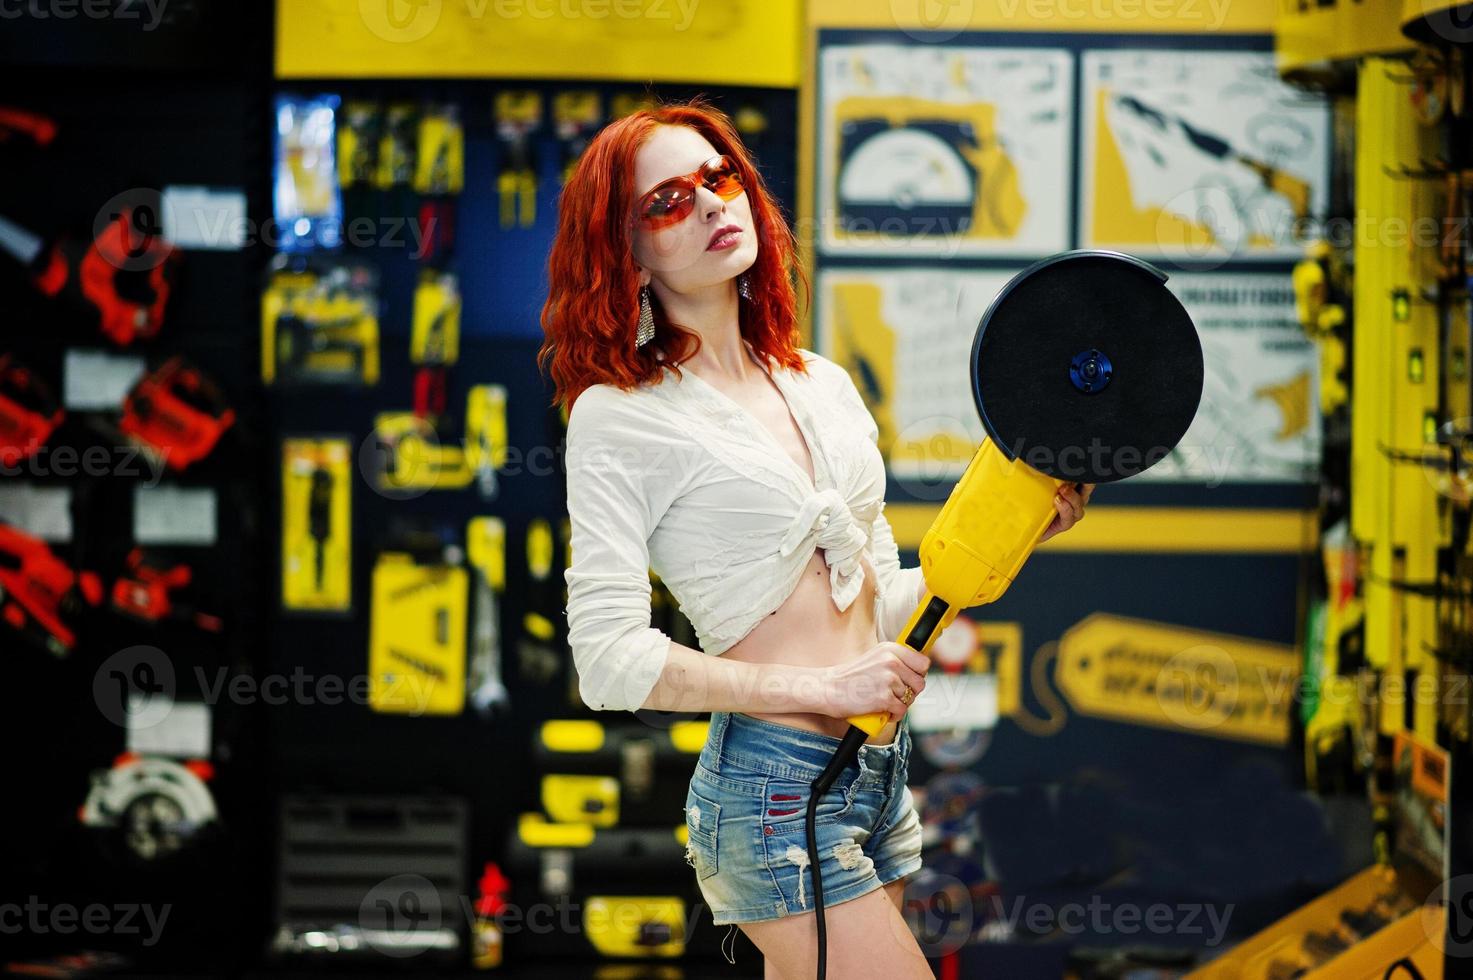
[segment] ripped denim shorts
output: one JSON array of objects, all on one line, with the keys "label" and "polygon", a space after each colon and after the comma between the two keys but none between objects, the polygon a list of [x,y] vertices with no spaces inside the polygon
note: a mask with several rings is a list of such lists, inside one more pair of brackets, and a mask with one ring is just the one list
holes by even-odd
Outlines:
[{"label": "ripped denim shorts", "polygon": [[[766,920],[812,911],[812,889],[806,840],[806,804],[811,787],[840,743],[840,739],[735,713],[712,712],[708,734],[686,800],[687,860],[696,871],[699,887],[717,925]],[[922,828],[906,780],[911,747],[908,719],[902,719],[894,739],[888,745],[865,745],[817,806],[817,833],[826,908],[850,900],[914,872],[921,868]]]}]

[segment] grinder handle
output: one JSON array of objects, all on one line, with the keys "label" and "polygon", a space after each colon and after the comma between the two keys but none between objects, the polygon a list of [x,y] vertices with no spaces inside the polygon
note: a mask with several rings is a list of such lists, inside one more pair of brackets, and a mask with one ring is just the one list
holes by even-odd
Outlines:
[{"label": "grinder handle", "polygon": [[[944,599],[927,590],[901,632],[898,642],[926,655],[935,639],[955,617],[957,610],[953,609]],[[853,727],[858,728],[872,736],[877,734],[891,721],[889,712],[880,711],[847,718]]]}]

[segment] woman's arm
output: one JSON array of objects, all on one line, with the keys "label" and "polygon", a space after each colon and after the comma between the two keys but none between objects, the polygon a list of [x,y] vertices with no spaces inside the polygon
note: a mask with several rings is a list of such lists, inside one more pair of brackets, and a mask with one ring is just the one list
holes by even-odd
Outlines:
[{"label": "woman's arm", "polygon": [[572,560],[564,575],[568,593],[566,609],[570,644],[582,700],[594,710],[639,710],[661,678],[672,642],[669,634],[652,627],[648,539],[673,498],[672,488],[678,481],[662,470],[656,448],[640,429],[645,420],[628,394],[607,385],[594,385],[578,395],[568,420],[565,460]]},{"label": "woman's arm", "polygon": [[833,704],[829,673],[821,668],[779,664],[751,663],[711,656],[672,641],[660,678],[642,706],[647,709],[669,711],[802,712],[831,713]]}]

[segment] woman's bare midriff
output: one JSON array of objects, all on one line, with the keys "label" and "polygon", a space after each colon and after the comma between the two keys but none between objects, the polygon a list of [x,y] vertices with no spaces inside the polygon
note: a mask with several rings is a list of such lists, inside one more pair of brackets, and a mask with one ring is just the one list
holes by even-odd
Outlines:
[{"label": "woman's bare midriff", "polygon": [[[866,556],[861,558],[865,573],[860,593],[844,612],[837,609],[831,597],[830,571],[821,551],[815,550],[791,595],[774,612],[759,622],[748,634],[722,654],[723,658],[755,663],[778,663],[803,666],[831,666],[855,660],[881,641],[874,613],[876,572]],[[747,712],[754,718],[841,738],[850,728],[847,720],[817,713],[769,713]],[[889,744],[895,736],[897,723],[892,720],[866,742],[873,744]]]}]

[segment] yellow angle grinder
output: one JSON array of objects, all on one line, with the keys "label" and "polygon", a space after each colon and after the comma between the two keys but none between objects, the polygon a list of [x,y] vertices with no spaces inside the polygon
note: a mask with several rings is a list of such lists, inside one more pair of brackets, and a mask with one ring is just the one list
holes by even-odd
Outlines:
[{"label": "yellow angle grinder", "polygon": [[[970,359],[972,390],[987,436],[921,542],[919,554],[927,591],[896,641],[924,654],[960,611],[1000,599],[1056,514],[1052,500],[1063,483],[1113,483],[1139,474],[1171,453],[1192,424],[1200,402],[1204,376],[1203,352],[1196,330],[1184,307],[1166,287],[1167,275],[1148,263],[1118,252],[1079,249],[1044,259],[1018,273],[998,294],[979,322]],[[815,819],[817,803],[855,758],[861,745],[889,722],[887,712],[856,717],[824,772],[814,782],[806,805],[807,838],[817,923],[819,980],[826,978],[826,925]]]}]

